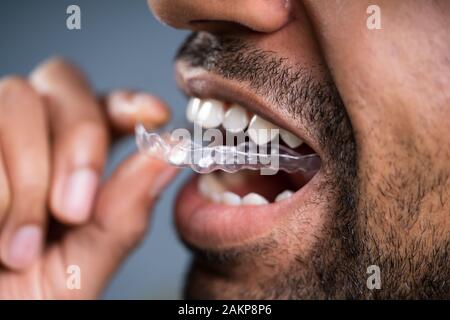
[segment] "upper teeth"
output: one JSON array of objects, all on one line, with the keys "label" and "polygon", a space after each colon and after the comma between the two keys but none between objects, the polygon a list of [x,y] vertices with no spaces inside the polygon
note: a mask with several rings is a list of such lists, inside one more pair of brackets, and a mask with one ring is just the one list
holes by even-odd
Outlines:
[{"label": "upper teeth", "polygon": [[224,117],[224,103],[217,100],[210,99],[208,100],[204,100],[200,105],[200,107],[197,113],[194,121],[199,125],[204,128],[213,128],[217,127],[222,124]]},{"label": "upper teeth", "polygon": [[191,98],[189,102],[187,107],[186,114],[187,119],[191,122],[194,122],[200,109],[201,101],[199,98]]},{"label": "upper teeth", "polygon": [[301,139],[297,138],[296,136],[289,132],[283,129],[280,129],[280,135],[283,141],[291,148],[295,148],[299,146],[303,143]]},{"label": "upper teeth", "polygon": [[249,124],[248,132],[250,139],[259,145],[267,144],[271,141],[278,135],[279,131],[278,127],[256,115],[254,115]]},{"label": "upper teeth", "polygon": [[194,97],[189,100],[186,112],[186,116],[188,120],[195,123],[204,128],[215,128],[221,125],[228,131],[232,133],[237,133],[243,131],[247,128],[250,139],[255,143],[259,145],[263,145],[269,143],[279,134],[282,140],[291,148],[295,148],[302,144],[301,140],[291,133],[283,129],[278,128],[277,126],[255,114],[250,121],[247,111],[242,107],[234,103],[229,109],[225,111],[225,105],[222,101],[211,99],[204,100]]},{"label": "upper teeth", "polygon": [[230,132],[235,133],[240,132],[245,130],[249,122],[248,116],[246,110],[238,105],[234,104],[231,108],[227,110],[222,124],[225,129]]}]

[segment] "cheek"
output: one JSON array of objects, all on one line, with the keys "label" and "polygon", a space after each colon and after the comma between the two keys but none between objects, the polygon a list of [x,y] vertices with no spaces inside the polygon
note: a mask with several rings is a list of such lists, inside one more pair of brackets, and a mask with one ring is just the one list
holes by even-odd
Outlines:
[{"label": "cheek", "polygon": [[367,228],[362,231],[371,234],[370,239],[378,239],[374,245],[385,247],[388,253],[391,246],[395,240],[395,246],[411,247],[413,243],[423,242],[425,251],[432,242],[438,243],[444,241],[450,229],[448,214],[450,210],[450,170],[448,161],[442,161],[449,158],[447,138],[442,132],[435,115],[431,115],[422,108],[403,105],[399,102],[397,109],[391,103],[375,104],[371,107],[363,105],[353,109],[353,122],[358,149],[358,171],[361,200],[359,204],[359,225]]}]

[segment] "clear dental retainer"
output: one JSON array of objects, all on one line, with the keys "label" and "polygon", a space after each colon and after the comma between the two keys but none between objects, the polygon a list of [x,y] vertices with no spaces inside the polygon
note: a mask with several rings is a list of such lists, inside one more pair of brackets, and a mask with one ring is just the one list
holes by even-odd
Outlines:
[{"label": "clear dental retainer", "polygon": [[261,147],[250,141],[243,142],[236,145],[216,145],[212,143],[205,145],[192,138],[188,129],[176,129],[172,131],[160,131],[153,132],[147,131],[143,125],[137,124],[135,131],[136,142],[139,150],[145,154],[157,158],[177,167],[189,168],[198,173],[204,174],[219,170],[231,173],[244,169],[261,170],[261,174],[274,174],[279,170],[291,173],[299,171],[304,172],[316,172],[320,167],[321,162],[318,154],[309,154],[303,155],[283,145],[276,143]]}]

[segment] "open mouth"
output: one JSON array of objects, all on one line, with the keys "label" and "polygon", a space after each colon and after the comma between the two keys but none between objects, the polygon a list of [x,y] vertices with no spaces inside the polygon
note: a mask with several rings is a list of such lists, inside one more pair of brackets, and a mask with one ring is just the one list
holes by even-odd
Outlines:
[{"label": "open mouth", "polygon": [[[279,171],[275,174],[268,177],[258,171],[243,170],[233,173],[221,171],[201,175],[198,180],[198,191],[205,197],[215,203],[221,203],[227,205],[265,205],[272,202],[278,202],[288,198],[294,194],[294,190],[298,190],[309,181],[315,171],[302,172],[298,171],[290,173]],[[312,149],[299,138],[290,132],[277,126],[258,115],[253,114],[238,104],[211,99],[202,99],[194,97],[189,100],[186,112],[187,119],[197,125],[207,129],[214,128],[220,128],[228,134],[247,133],[248,140],[256,146],[269,146],[278,137],[280,145],[302,155],[315,153]]]},{"label": "open mouth", "polygon": [[[270,234],[277,226],[288,221],[290,216],[299,204],[307,202],[317,190],[321,174],[320,165],[314,170],[290,172],[279,171],[273,175],[262,175],[259,171],[243,170],[233,173],[218,171],[194,176],[180,193],[176,210],[176,224],[184,240],[197,247],[210,249],[236,246]],[[270,144],[274,139],[278,139],[280,145],[302,155],[315,154],[314,143],[308,143],[311,139],[307,134],[300,136],[297,131],[293,132],[292,118],[287,120],[275,112],[275,108],[260,102],[257,96],[230,81],[218,78],[203,70],[191,68],[182,62],[177,62],[177,82],[190,99],[186,111],[186,116],[189,121],[205,129],[216,128],[233,133],[246,131],[249,139],[258,146]]]}]

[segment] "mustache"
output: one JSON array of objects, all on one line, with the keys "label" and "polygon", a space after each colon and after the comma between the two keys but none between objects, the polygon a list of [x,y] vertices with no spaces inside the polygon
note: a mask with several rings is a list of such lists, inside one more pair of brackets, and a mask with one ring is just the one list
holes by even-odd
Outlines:
[{"label": "mustache", "polygon": [[256,94],[266,97],[273,105],[288,113],[294,119],[302,123],[309,132],[318,141],[332,164],[343,160],[347,165],[356,167],[356,151],[352,127],[346,112],[344,104],[326,66],[320,65],[309,67],[302,65],[290,65],[286,58],[281,57],[274,52],[262,50],[250,42],[240,38],[235,37],[215,35],[204,32],[197,32],[190,35],[181,46],[176,56],[176,60],[182,60],[195,67],[199,67],[228,79],[247,83]]}]

